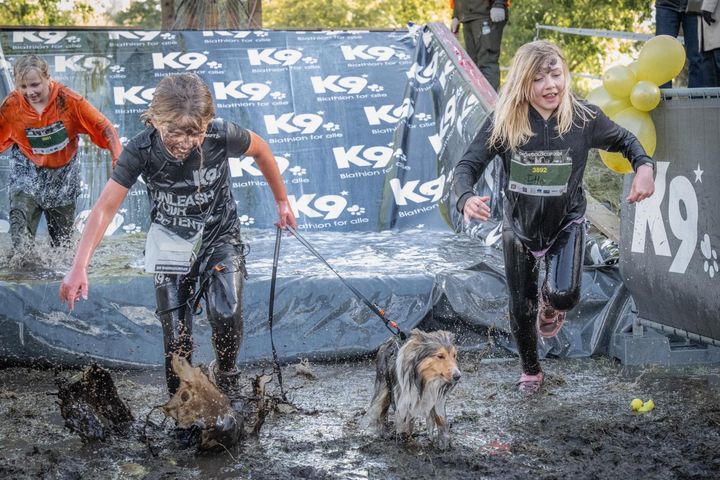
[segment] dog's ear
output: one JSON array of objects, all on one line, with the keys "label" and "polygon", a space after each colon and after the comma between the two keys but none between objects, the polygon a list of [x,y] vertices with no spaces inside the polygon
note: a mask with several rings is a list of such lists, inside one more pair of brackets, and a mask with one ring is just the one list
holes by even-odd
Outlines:
[{"label": "dog's ear", "polygon": [[410,332],[411,336],[411,340],[414,336],[417,340],[422,340],[427,339],[427,333],[417,328],[415,328]]}]

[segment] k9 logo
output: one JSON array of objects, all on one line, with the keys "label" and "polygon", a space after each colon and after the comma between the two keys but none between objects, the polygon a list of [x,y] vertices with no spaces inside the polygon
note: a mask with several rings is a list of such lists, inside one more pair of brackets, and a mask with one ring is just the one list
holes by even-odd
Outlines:
[{"label": "k9 logo", "polygon": [[446,178],[444,174],[436,179],[422,183],[418,180],[410,181],[402,185],[399,179],[395,178],[390,180],[390,185],[397,205],[403,206],[408,205],[408,201],[415,203],[437,202],[442,198]]},{"label": "k9 logo", "polygon": [[391,124],[398,123],[401,119],[410,117],[413,113],[414,109],[410,99],[406,98],[400,106],[396,107],[393,105],[383,105],[379,107],[371,106],[364,107],[364,111],[369,125],[380,125],[383,123],[389,123]]},{"label": "k9 logo", "polygon": [[329,92],[355,94],[359,93],[366,87],[368,82],[365,78],[354,76],[342,77],[338,75],[330,75],[326,77],[312,76],[311,80],[314,92],[318,94],[323,94]]},{"label": "k9 logo", "polygon": [[115,31],[111,32],[108,32],[108,39],[116,41],[122,39],[130,40],[134,40],[140,42],[149,42],[154,40],[161,32],[159,31]]},{"label": "k9 logo", "polygon": [[54,66],[55,72],[62,73],[67,71],[80,72],[103,70],[107,69],[111,62],[109,58],[96,56],[75,55],[69,56],[58,55],[54,57]]},{"label": "k9 logo", "polygon": [[371,47],[367,45],[360,45],[352,46],[342,45],[341,49],[344,59],[349,61],[356,60],[372,60],[380,62],[386,62],[393,58],[397,53],[394,48],[385,46],[375,46]]},{"label": "k9 logo", "polygon": [[265,115],[264,119],[267,132],[272,135],[283,133],[293,133],[310,134],[315,132],[323,124],[323,117],[316,114],[302,114],[286,113],[279,116],[271,115]]},{"label": "k9 logo", "polygon": [[132,86],[127,89],[122,86],[116,86],[113,88],[114,104],[117,105],[124,105],[127,103],[138,105],[144,105],[149,103],[152,99],[155,89],[156,88],[148,88],[141,86]]},{"label": "k9 logo", "polygon": [[[253,157],[246,156],[241,158],[235,157],[231,157],[228,159],[231,177],[242,177],[246,174],[255,177],[259,177],[263,176]],[[280,156],[275,156],[275,159],[281,174],[285,172],[289,166],[289,161],[287,158]]]},{"label": "k9 logo", "polygon": [[347,205],[347,201],[343,196],[337,195],[325,195],[317,197],[317,194],[304,194],[299,197],[292,195],[288,195],[290,205],[296,217],[302,214],[311,218],[318,218],[322,217],[325,220],[337,219],[342,213]]},{"label": "k9 logo", "polygon": [[206,55],[202,53],[194,52],[183,53],[181,52],[173,52],[163,55],[163,53],[156,52],[152,54],[153,66],[154,69],[163,69],[167,68],[189,70],[196,70],[206,63],[208,59]]},{"label": "k9 logo", "polygon": [[252,101],[261,101],[270,93],[271,89],[269,85],[262,83],[244,83],[239,80],[235,80],[228,83],[220,82],[213,82],[213,88],[216,100],[226,100],[230,98],[235,99],[248,99]]},{"label": "k9 logo", "polygon": [[14,31],[12,37],[12,43],[24,43],[24,42],[41,43],[45,45],[52,45],[56,44],[62,40],[67,36],[67,32],[55,31],[44,31],[40,32],[32,31]]},{"label": "k9 logo", "polygon": [[250,64],[254,66],[267,65],[271,65],[288,66],[296,64],[302,57],[302,52],[295,49],[284,49],[269,48],[265,49],[248,49],[248,56]]},{"label": "k9 logo", "polygon": [[347,151],[344,147],[337,147],[333,148],[333,153],[338,169],[349,169],[351,164],[360,167],[366,167],[371,166],[375,169],[386,167],[392,158],[393,152],[393,148],[386,146],[374,146],[365,148],[364,144],[348,147]]}]

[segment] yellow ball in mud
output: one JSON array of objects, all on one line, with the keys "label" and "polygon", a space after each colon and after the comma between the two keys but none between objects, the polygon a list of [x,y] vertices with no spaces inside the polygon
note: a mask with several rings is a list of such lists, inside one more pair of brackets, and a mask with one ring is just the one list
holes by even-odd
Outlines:
[{"label": "yellow ball in mud", "polygon": [[637,398],[636,398],[632,400],[630,404],[632,410],[635,411],[639,410],[643,405],[643,401],[641,399]]},{"label": "yellow ball in mud", "polygon": [[638,409],[638,412],[643,413],[649,412],[653,410],[654,408],[654,403],[652,399],[650,399],[642,405],[643,406]]}]

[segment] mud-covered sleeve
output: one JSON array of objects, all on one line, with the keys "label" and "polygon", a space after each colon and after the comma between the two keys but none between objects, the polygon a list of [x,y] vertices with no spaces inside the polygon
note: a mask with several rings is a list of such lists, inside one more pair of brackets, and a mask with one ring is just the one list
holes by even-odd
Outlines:
[{"label": "mud-covered sleeve", "polygon": [[488,147],[488,139],[493,126],[493,116],[489,116],[484,123],[460,160],[455,167],[453,181],[453,190],[457,198],[456,209],[462,213],[466,200],[475,194],[473,187],[487,166],[497,153],[495,150]]},{"label": "mud-covered sleeve", "polygon": [[227,122],[227,139],[226,137],[227,152],[229,157],[235,157],[244,155],[250,145],[251,139],[249,130],[243,128],[232,122]]},{"label": "mud-covered sleeve", "polygon": [[630,161],[634,172],[640,166],[644,164],[649,164],[655,170],[655,162],[646,152],[637,138],[633,133],[622,127],[610,119],[597,106],[589,105],[595,111],[595,118],[593,121],[591,144],[591,148],[597,148],[611,152],[620,152]]},{"label": "mud-covered sleeve", "polygon": [[93,143],[100,147],[109,151],[112,158],[113,165],[115,165],[122,151],[122,146],[119,140],[118,134],[112,124],[104,115],[88,102],[85,98],[81,97],[77,102],[76,107],[76,111],[80,125],[79,131],[89,135]]},{"label": "mud-covered sleeve", "polygon": [[111,179],[128,189],[132,187],[141,173],[142,165],[139,150],[135,142],[131,140],[122,151],[118,160],[111,174]]}]

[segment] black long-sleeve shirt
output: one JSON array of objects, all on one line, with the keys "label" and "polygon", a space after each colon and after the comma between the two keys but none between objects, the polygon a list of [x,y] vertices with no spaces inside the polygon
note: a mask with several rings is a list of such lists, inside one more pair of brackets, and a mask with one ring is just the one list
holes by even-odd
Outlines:
[{"label": "black long-sleeve shirt", "polygon": [[557,119],[555,113],[546,121],[532,106],[528,106],[530,124],[534,135],[523,145],[512,151],[488,146],[488,139],[494,123],[494,115],[488,118],[455,168],[453,189],[458,198],[457,209],[462,213],[466,200],[474,194],[473,186],[489,163],[499,154],[502,159],[502,182],[505,218],[515,233],[531,251],[541,251],[549,247],[563,228],[585,215],[586,203],[582,183],[588,152],[592,148],[621,153],[630,160],[634,170],[646,162],[654,167],[654,161],[648,156],[635,135],[613,122],[597,106],[587,104],[595,116],[583,125],[581,118],[576,118],[572,128],[561,137],[557,133]]}]

